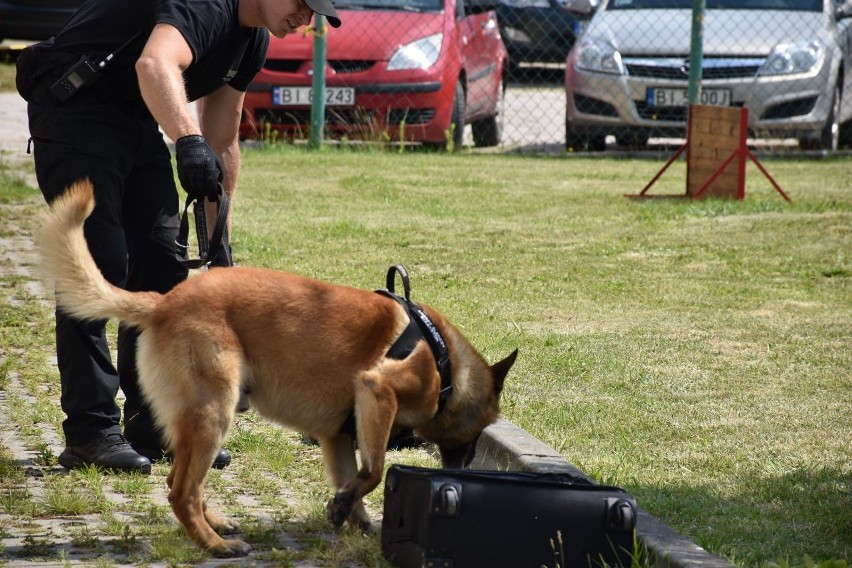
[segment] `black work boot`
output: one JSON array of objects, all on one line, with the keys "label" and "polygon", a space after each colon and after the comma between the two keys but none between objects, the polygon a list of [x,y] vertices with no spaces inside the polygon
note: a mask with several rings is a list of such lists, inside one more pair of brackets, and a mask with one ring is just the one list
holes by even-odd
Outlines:
[{"label": "black work boot", "polygon": [[[137,450],[139,454],[146,457],[153,462],[164,458],[170,463],[173,459],[172,454],[159,449],[142,448]],[[211,467],[214,469],[223,469],[231,464],[232,457],[229,451],[223,448],[221,448],[215,457]]]},{"label": "black work boot", "polygon": [[82,468],[91,464],[111,471],[141,472],[148,475],[151,471],[151,460],[137,453],[120,433],[110,433],[102,436],[86,444],[74,446],[68,445],[58,458],[59,464],[68,469]]}]

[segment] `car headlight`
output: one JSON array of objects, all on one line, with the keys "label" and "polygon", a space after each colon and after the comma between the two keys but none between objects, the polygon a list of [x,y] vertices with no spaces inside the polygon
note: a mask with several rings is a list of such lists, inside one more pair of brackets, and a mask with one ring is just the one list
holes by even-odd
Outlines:
[{"label": "car headlight", "polygon": [[624,74],[625,72],[621,56],[618,50],[608,42],[597,38],[583,38],[577,43],[575,55],[576,67],[588,71],[611,74]]},{"label": "car headlight", "polygon": [[431,36],[426,37],[402,46],[393,54],[389,61],[388,66],[388,70],[421,69],[427,69],[437,62],[441,49],[443,34],[439,33]]},{"label": "car headlight", "polygon": [[551,8],[549,0],[503,0],[503,3],[509,6],[519,8]]},{"label": "car headlight", "polygon": [[825,48],[819,40],[813,40],[806,43],[787,43],[777,45],[769,55],[760,70],[759,75],[783,75],[805,73],[812,71],[820,65],[825,53]]}]

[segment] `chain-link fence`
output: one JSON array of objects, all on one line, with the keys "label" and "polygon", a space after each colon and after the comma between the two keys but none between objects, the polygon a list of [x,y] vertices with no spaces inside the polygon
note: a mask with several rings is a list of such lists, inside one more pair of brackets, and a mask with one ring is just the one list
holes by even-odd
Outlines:
[{"label": "chain-link fence", "polygon": [[[465,144],[481,147],[590,151],[675,144],[684,136],[688,102],[748,108],[751,139],[767,148],[832,150],[852,147],[852,0],[334,0],[344,25],[319,34],[327,49],[324,107],[312,117],[315,29],[301,29],[282,39],[272,38],[267,63],[248,91],[240,134],[244,138],[288,137],[305,138],[320,124],[326,137],[398,142],[404,140],[443,148]],[[80,0],[65,0],[57,13],[66,15]]]},{"label": "chain-link fence", "polygon": [[[539,134],[553,140],[558,132],[567,149],[601,151],[608,147],[641,148],[685,135],[691,63],[701,64],[700,96],[695,103],[749,108],[749,134],[769,148],[834,149],[852,144],[852,10],[849,2],[828,0],[706,0],[704,11],[696,0],[605,0],[595,10],[587,0],[568,0],[560,5],[553,1],[533,1],[511,3],[539,19],[569,9],[594,10],[591,21],[575,20],[570,37],[578,37],[565,65],[557,69],[545,67],[521,50],[509,48],[527,59],[516,60],[509,86],[505,144],[531,144]],[[517,21],[532,22],[514,17],[501,19],[504,41],[511,47],[511,38],[524,37],[544,42],[547,35],[531,33],[522,36],[510,27]],[[704,57],[689,58],[694,49]],[[584,29],[579,37],[573,30]],[[537,107],[546,103],[547,111]]]},{"label": "chain-link fence", "polygon": [[[852,144],[852,0],[600,0],[430,0],[343,0],[336,2],[345,26],[328,34],[327,135],[412,140],[443,146],[445,141],[486,146],[604,151],[608,148],[644,148],[684,137],[691,65],[700,64],[700,92],[693,91],[695,103],[749,108],[750,133],[756,144],[765,143],[767,148],[835,149]],[[276,89],[305,83],[311,65],[284,53],[298,51],[303,59],[311,54],[305,39],[274,40],[267,67],[280,69],[258,79],[254,90],[268,114],[297,116],[300,106],[272,104]],[[279,72],[284,60],[305,74],[304,78]],[[383,44],[379,50],[365,49],[366,44]],[[499,33],[505,51],[492,40]]]}]

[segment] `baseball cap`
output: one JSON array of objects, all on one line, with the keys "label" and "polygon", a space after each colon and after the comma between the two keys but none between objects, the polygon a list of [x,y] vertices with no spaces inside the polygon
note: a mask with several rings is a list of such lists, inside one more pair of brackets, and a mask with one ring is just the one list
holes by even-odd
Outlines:
[{"label": "baseball cap", "polygon": [[325,16],[332,27],[340,27],[341,21],[331,0],[305,0],[307,5],[316,13]]}]

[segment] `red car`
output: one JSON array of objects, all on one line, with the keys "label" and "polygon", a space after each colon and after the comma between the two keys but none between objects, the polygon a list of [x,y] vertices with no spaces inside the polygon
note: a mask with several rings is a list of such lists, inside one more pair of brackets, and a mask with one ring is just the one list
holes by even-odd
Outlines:
[{"label": "red car", "polygon": [[[340,0],[335,3],[344,25],[339,28],[327,28],[325,136],[370,140],[411,141],[445,149],[451,140],[456,148],[461,146],[465,124],[471,124],[474,143],[478,146],[495,146],[501,142],[504,94],[508,70],[507,53],[501,38],[492,2],[477,0]],[[281,39],[272,37],[266,63],[246,93],[240,134],[242,138],[266,138],[273,130],[289,138],[303,138],[309,132],[314,36],[302,29]]]}]

